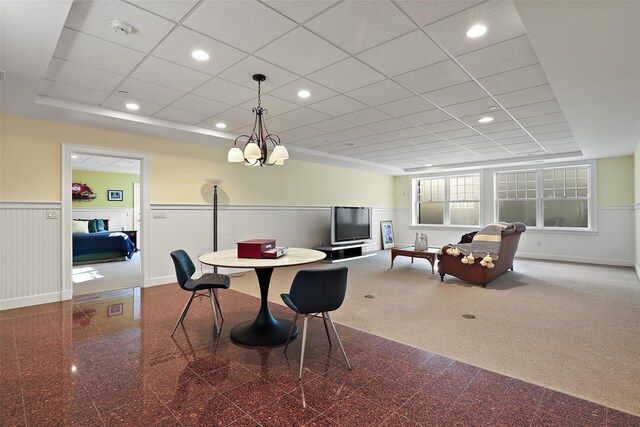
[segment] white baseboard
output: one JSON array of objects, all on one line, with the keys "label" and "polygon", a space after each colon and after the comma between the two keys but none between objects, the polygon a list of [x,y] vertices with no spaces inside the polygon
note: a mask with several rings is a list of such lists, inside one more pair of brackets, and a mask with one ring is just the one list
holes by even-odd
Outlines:
[{"label": "white baseboard", "polygon": [[176,277],[177,276],[174,275],[170,276],[158,277],[154,278],[144,279],[143,286],[145,288],[163,285],[167,284],[176,283]]},{"label": "white baseboard", "polygon": [[[516,252],[516,258],[524,258],[554,261],[570,262],[611,266],[633,267],[634,265],[633,261],[629,260],[603,259],[598,259],[583,257],[564,256],[556,255],[551,256],[543,254],[530,253]],[[636,271],[638,271],[638,267],[636,267]]]},{"label": "white baseboard", "polygon": [[72,296],[71,291],[65,291],[63,292],[56,292],[31,296],[0,300],[0,311],[5,310],[23,307],[67,300],[71,300]]},{"label": "white baseboard", "polygon": [[635,266],[635,271],[638,278],[640,279],[640,266],[636,265]]}]

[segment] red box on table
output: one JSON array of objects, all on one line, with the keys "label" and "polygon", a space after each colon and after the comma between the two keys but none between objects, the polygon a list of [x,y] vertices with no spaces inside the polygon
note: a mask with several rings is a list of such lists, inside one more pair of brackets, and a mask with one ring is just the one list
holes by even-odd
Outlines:
[{"label": "red box on table", "polygon": [[263,257],[262,252],[266,250],[275,248],[276,244],[275,239],[254,239],[246,241],[237,242],[237,254],[238,258],[250,258],[259,259]]}]

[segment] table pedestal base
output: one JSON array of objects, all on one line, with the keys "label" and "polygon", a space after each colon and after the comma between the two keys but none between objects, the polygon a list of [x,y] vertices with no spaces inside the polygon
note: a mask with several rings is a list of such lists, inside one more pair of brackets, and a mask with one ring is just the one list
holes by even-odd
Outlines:
[{"label": "table pedestal base", "polygon": [[[259,319],[243,322],[233,327],[230,334],[232,341],[239,344],[249,346],[274,346],[284,344],[287,340],[288,334],[291,327],[291,321],[283,319],[279,319],[271,317],[272,322],[264,323],[259,321]],[[297,326],[295,326],[292,335],[291,339],[295,338],[298,332]]]}]

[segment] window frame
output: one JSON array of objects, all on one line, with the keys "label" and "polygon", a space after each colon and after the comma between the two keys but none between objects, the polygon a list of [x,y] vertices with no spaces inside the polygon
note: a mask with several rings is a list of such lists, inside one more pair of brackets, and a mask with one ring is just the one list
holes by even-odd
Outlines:
[{"label": "window frame", "polygon": [[[484,212],[483,197],[484,193],[483,186],[483,171],[470,171],[463,173],[458,173],[431,175],[424,175],[411,178],[411,227],[460,228],[467,229],[471,227],[477,228],[482,227],[484,219]],[[445,200],[442,202],[426,202],[429,203],[444,203],[443,213],[444,219],[443,224],[422,224],[418,223],[420,202],[418,199],[418,181],[426,179],[432,180],[439,179],[444,179]],[[451,200],[450,183],[451,178],[469,177],[470,176],[478,176],[479,185],[479,200]],[[477,202],[479,207],[478,225],[465,224],[463,225],[451,224],[450,209],[450,203],[467,202]]]},{"label": "window frame", "polygon": [[[597,224],[596,209],[597,202],[596,193],[596,164],[594,160],[589,162],[564,163],[550,164],[541,164],[536,167],[531,166],[519,168],[507,168],[497,169],[493,171],[493,200],[494,220],[499,222],[499,205],[500,199],[498,195],[498,174],[510,173],[529,172],[534,171],[536,174],[536,225],[527,227],[537,231],[560,232],[597,232],[596,225]],[[560,200],[566,199],[573,200],[582,200],[586,197],[554,198],[548,198],[544,197],[544,170],[573,169],[578,168],[587,168],[588,174],[588,195],[586,198],[588,205],[588,218],[587,227],[570,227],[548,226],[544,226],[544,204],[545,200],[551,200],[555,199]]]}]

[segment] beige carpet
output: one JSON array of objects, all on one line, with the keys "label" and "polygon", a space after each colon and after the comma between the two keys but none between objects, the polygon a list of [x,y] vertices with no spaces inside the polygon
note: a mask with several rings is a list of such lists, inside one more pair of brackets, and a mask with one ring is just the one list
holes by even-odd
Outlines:
[{"label": "beige carpet", "polygon": [[136,252],[130,260],[77,265],[72,267],[73,293],[74,296],[137,287],[141,286],[140,256],[140,252]]},{"label": "beige carpet", "polygon": [[[306,268],[327,268],[344,265],[350,268],[347,297],[343,307],[332,316],[340,323],[490,370],[579,397],[640,416],[640,283],[633,269],[519,259],[515,263],[516,272],[509,272],[489,284],[488,288],[465,284],[449,276],[441,283],[438,273],[432,275],[430,266],[426,260],[417,260],[412,265],[409,258],[397,257],[393,271],[389,270],[390,254],[387,250],[374,257],[337,264],[318,263]],[[297,268],[275,269],[269,297],[271,301],[282,303],[279,294],[288,290]],[[232,279],[232,288],[256,296],[260,295],[254,271]],[[476,319],[464,319],[463,314],[473,314]],[[366,299],[364,295],[373,295],[375,299]]]}]

